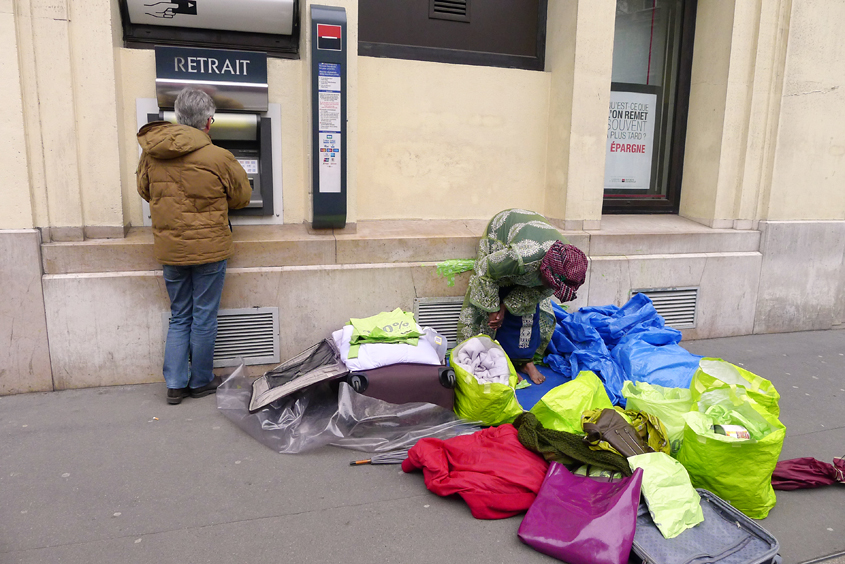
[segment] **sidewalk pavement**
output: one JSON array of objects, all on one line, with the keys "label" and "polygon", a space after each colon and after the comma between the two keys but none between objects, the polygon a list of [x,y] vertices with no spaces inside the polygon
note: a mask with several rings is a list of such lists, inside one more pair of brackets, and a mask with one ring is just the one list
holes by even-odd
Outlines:
[{"label": "sidewalk pavement", "polygon": [[[332,447],[297,455],[278,455],[240,431],[216,410],[215,396],[185,400],[180,406],[166,406],[164,383],[0,397],[0,563],[251,563],[272,562],[368,564],[459,562],[468,564],[555,562],[520,543],[516,535],[521,517],[495,521],[475,521],[461,499],[440,498],[426,491],[421,474],[403,474],[398,466],[349,466],[361,453]],[[727,359],[773,381],[781,395],[781,418],[788,430],[781,459],[812,456],[827,462],[845,453],[845,330],[727,338],[683,343],[691,352]],[[845,485],[778,493],[778,505],[761,524],[779,539],[785,564],[809,562],[845,564]]]}]

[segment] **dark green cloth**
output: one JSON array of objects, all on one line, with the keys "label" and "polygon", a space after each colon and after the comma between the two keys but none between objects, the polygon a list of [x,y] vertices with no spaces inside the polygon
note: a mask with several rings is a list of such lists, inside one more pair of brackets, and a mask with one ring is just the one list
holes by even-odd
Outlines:
[{"label": "dark green cloth", "polygon": [[626,459],[621,455],[605,451],[594,451],[583,440],[582,436],[555,430],[547,429],[538,421],[535,415],[529,412],[525,412],[517,417],[513,424],[518,429],[518,441],[528,449],[541,455],[548,461],[556,461],[569,467],[585,464],[604,469],[621,472],[625,476],[631,476],[632,472]]}]

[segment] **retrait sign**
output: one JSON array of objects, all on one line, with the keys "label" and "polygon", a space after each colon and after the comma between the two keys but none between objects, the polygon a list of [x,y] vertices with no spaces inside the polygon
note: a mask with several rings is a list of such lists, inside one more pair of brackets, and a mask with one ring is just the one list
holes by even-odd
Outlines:
[{"label": "retrait sign", "polygon": [[267,84],[267,54],[260,52],[220,50],[214,49],[169,47],[156,47],[156,78],[161,79],[180,79],[218,81],[229,81],[262,84]]},{"label": "retrait sign", "polygon": [[156,58],[156,87],[159,106],[165,108],[171,108],[179,91],[186,87],[191,87],[206,91],[214,100],[219,110],[253,111],[267,111],[268,98],[267,71],[267,55],[263,52],[156,46],[155,50]]}]

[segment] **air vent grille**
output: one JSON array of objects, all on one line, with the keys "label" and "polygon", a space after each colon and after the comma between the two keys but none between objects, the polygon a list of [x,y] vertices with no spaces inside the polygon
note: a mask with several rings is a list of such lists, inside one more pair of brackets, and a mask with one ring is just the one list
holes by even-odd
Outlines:
[{"label": "air vent grille", "polygon": [[[239,363],[241,357],[246,365],[275,364],[280,363],[279,329],[279,317],[278,308],[265,307],[224,310],[218,311],[218,331],[214,354],[214,367],[234,366]],[[165,341],[169,323],[170,313],[166,312],[162,314]]]},{"label": "air vent grille", "polygon": [[470,0],[430,0],[429,18],[455,21],[470,22]]},{"label": "air vent grille", "polygon": [[634,290],[631,295],[642,293],[651,299],[657,311],[664,319],[667,325],[677,329],[695,328],[696,322],[698,288],[685,288],[679,289],[666,289]]},{"label": "air vent grille", "polygon": [[414,315],[418,325],[431,327],[447,339],[449,349],[457,345],[457,324],[464,298],[460,297],[439,297],[437,298],[417,298],[414,302]]}]

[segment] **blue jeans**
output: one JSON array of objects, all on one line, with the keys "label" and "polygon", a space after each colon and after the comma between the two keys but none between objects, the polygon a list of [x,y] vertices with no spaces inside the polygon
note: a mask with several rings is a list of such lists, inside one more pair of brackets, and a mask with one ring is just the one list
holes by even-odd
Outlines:
[{"label": "blue jeans", "polygon": [[217,332],[217,317],[224,282],[227,260],[217,262],[188,266],[163,265],[165,283],[171,303],[171,317],[166,340],[163,373],[168,388],[179,389],[187,387],[199,388],[210,383],[213,378],[212,372],[214,348]]}]

